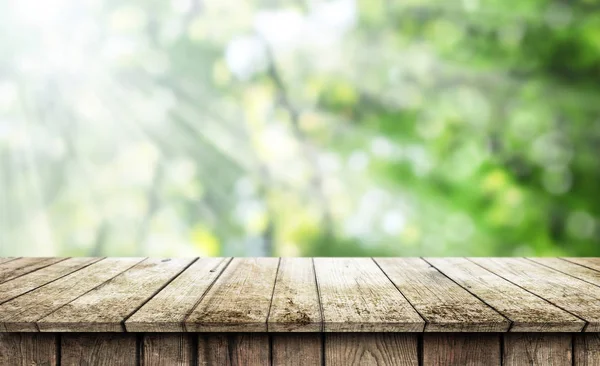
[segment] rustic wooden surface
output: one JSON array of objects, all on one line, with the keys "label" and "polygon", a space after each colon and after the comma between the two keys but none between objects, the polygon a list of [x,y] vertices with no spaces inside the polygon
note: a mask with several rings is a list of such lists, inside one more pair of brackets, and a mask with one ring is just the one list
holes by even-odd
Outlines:
[{"label": "rustic wooden surface", "polygon": [[193,349],[195,346],[194,342],[195,338],[184,333],[150,333],[143,336],[143,348],[141,352],[144,366],[185,366],[193,364],[194,360],[194,354]]},{"label": "rustic wooden surface", "polygon": [[573,366],[572,341],[572,336],[568,334],[521,333],[508,334],[504,337],[503,364],[507,366],[534,365]]},{"label": "rustic wooden surface", "polygon": [[323,362],[323,351],[322,347],[323,343],[322,334],[289,333],[291,334],[278,334],[272,335],[272,363],[275,365],[298,366],[321,366]]},{"label": "rustic wooden surface", "polygon": [[527,258],[530,260],[573,277],[580,279],[598,286],[600,286],[600,271],[595,270],[558,258]]},{"label": "rustic wooden surface", "polygon": [[595,258],[240,258],[163,259],[127,258],[0,258],[0,332],[267,332],[516,332],[600,332],[600,259]]},{"label": "rustic wooden surface", "polygon": [[71,258],[60,262],[51,266],[40,269],[27,275],[16,278],[0,284],[0,304],[17,297],[18,296],[35,289],[87,266],[102,259],[100,258]]},{"label": "rustic wooden surface", "polygon": [[322,317],[317,285],[315,279],[314,264],[312,258],[282,258],[280,264],[272,299],[268,322],[268,330],[275,332],[321,332]]},{"label": "rustic wooden surface", "polygon": [[[37,321],[47,315],[89,291],[97,287],[141,261],[143,258],[107,258],[41,287],[0,305],[0,331],[38,331]],[[87,329],[94,332],[93,328]]]},{"label": "rustic wooden surface", "polygon": [[526,259],[514,258],[471,258],[472,261],[530,292],[571,313],[588,322],[584,330],[590,332],[600,332],[600,287]]},{"label": "rustic wooden surface", "polygon": [[271,364],[270,353],[270,344],[268,335],[248,333],[242,334],[219,334],[201,335],[198,339],[198,364],[210,366],[231,366],[246,365],[267,366]]},{"label": "rustic wooden surface", "polygon": [[600,334],[596,333],[592,334],[589,333],[585,334],[575,334],[573,341],[573,349],[575,365],[580,366],[600,366]]},{"label": "rustic wooden surface", "polygon": [[139,360],[139,355],[137,351],[137,343],[136,336],[132,334],[109,334],[105,333],[99,334],[83,334],[72,333],[61,335],[60,353],[61,365],[69,366],[94,365],[137,365]]},{"label": "rustic wooden surface", "polygon": [[418,343],[417,336],[413,335],[393,333],[335,333],[325,335],[325,363],[331,365],[366,366],[390,366],[394,365],[411,366],[416,366],[419,364],[418,359]]},{"label": "rustic wooden surface", "polygon": [[180,332],[185,331],[184,321],[198,302],[199,302],[215,280],[227,266],[232,258],[200,258],[183,273],[170,283],[161,291],[143,306],[125,322],[126,330],[132,332]]},{"label": "rustic wooden surface", "polygon": [[267,320],[280,259],[275,258],[235,258],[223,272],[190,315],[185,322],[185,326],[188,331],[211,332],[233,331],[238,332],[267,332]]},{"label": "rustic wooden surface", "polygon": [[52,366],[57,365],[57,336],[52,334],[14,333],[0,333],[0,365],[13,365],[24,366],[39,365]]},{"label": "rustic wooden surface", "polygon": [[421,332],[424,326],[424,321],[409,303],[370,258],[315,258],[315,269],[323,311],[324,325],[324,330],[332,332],[348,332],[367,331],[371,332],[388,331]]},{"label": "rustic wooden surface", "polygon": [[8,262],[19,258],[16,257],[0,257],[0,264]]},{"label": "rustic wooden surface", "polygon": [[242,365],[313,366],[328,365],[338,366],[357,365],[509,365],[600,366],[600,338],[597,333],[398,333],[230,333],[139,333],[135,334],[117,333],[0,333],[0,365],[6,366],[59,365],[151,366]]},{"label": "rustic wooden surface", "polygon": [[435,269],[430,264],[419,258],[379,258],[375,260],[382,269],[419,313],[428,322],[424,331],[437,332],[503,332],[509,329],[510,323],[506,318]]},{"label": "rustic wooden surface", "polygon": [[578,332],[583,329],[585,322],[571,314],[554,306],[545,300],[529,292],[464,258],[427,258],[426,260],[451,279],[471,293],[479,298],[509,319],[512,323],[510,332],[545,332],[550,331],[559,332]]},{"label": "rustic wooden surface", "polygon": [[0,268],[0,283],[16,278],[26,274],[59,262],[64,260],[67,258],[40,258],[30,257],[28,258],[20,258],[6,262]]},{"label": "rustic wooden surface", "polygon": [[123,331],[121,321],[134,312],[155,294],[169,281],[175,277],[191,263],[191,259],[147,259],[133,267],[129,270],[115,277],[101,286],[90,291],[36,322],[41,331],[63,332],[76,331],[84,331],[91,328],[101,332],[116,332]]},{"label": "rustic wooden surface", "polygon": [[600,271],[600,258],[584,257],[578,258],[574,258],[569,257],[565,258],[561,258],[561,259],[592,269],[599,271]]},{"label": "rustic wooden surface", "polygon": [[465,334],[451,333],[434,334],[431,333],[423,335],[423,365],[469,366],[496,366],[501,364],[501,337],[496,334]]}]

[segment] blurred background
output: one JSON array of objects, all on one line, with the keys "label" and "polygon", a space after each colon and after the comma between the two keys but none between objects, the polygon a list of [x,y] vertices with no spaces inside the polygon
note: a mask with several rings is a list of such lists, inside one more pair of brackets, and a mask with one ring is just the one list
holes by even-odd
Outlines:
[{"label": "blurred background", "polygon": [[283,256],[600,255],[600,0],[247,0],[10,0],[0,2],[0,256],[152,255],[157,256]]}]

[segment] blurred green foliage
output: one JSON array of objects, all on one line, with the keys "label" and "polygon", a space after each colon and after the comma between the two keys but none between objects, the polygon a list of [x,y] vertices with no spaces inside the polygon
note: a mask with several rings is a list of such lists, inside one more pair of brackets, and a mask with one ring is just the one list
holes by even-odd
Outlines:
[{"label": "blurred green foliage", "polygon": [[221,255],[350,256],[469,255],[478,256],[557,255],[600,256],[600,0],[418,0],[246,1],[50,0],[43,3],[24,0],[0,4],[0,255]]}]

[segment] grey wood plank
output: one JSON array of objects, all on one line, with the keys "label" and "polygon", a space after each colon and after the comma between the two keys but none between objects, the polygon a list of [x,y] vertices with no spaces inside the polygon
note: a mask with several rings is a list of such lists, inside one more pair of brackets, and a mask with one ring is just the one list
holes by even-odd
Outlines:
[{"label": "grey wood plank", "polygon": [[192,349],[197,347],[191,334],[181,333],[149,333],[143,335],[143,366],[188,366],[192,365],[193,359]]},{"label": "grey wood plank", "polygon": [[561,259],[581,265],[595,270],[600,271],[600,258],[598,257],[565,257]]},{"label": "grey wood plank", "polygon": [[27,366],[36,365],[53,366],[57,365],[57,339],[56,335],[46,334],[4,333],[0,333],[0,365],[7,366]]},{"label": "grey wood plank", "polygon": [[322,324],[318,293],[312,258],[282,258],[280,264],[273,294],[268,322],[268,331],[273,332],[320,332]]},{"label": "grey wood plank", "polygon": [[572,334],[550,334],[528,333],[511,333],[504,335],[503,365],[510,366],[524,366],[528,365],[535,366],[544,366],[548,365],[559,366],[573,366],[572,341]]},{"label": "grey wood plank", "polygon": [[0,264],[15,260],[19,258],[20,257],[1,257],[0,260]]},{"label": "grey wood plank", "polygon": [[560,272],[564,273],[570,276],[578,278],[596,285],[600,287],[600,271],[594,270],[584,266],[568,261],[558,258],[526,258],[532,261],[556,270]]},{"label": "grey wood plank", "polygon": [[409,334],[389,333],[330,333],[325,335],[325,364],[339,366],[353,365],[362,366],[382,366],[395,365],[418,366],[418,340],[416,335]]},{"label": "grey wood plank", "polygon": [[134,266],[95,289],[90,291],[36,322],[40,331],[57,332],[115,332],[124,331],[122,323],[126,318],[141,306],[170,281],[185,269],[194,259],[149,258]]},{"label": "grey wood plank", "polygon": [[82,257],[80,258],[71,258],[27,274],[0,284],[0,304],[8,301],[18,296],[35,289],[96,262],[103,258],[88,258]]},{"label": "grey wood plank", "polygon": [[509,329],[510,323],[507,319],[464,289],[449,279],[425,261],[419,258],[377,258],[376,261],[391,280],[426,321],[425,332],[504,332]]},{"label": "grey wood plank", "polygon": [[266,333],[235,333],[231,334],[200,334],[198,341],[198,365],[215,366],[253,366],[270,365],[270,351],[269,338]]},{"label": "grey wood plank", "polygon": [[185,322],[185,326],[188,331],[201,332],[267,332],[267,321],[279,260],[278,258],[235,258],[218,278]]},{"label": "grey wood plank", "polygon": [[108,334],[104,333],[92,334],[61,334],[61,365],[64,366],[122,366],[137,365],[137,347],[135,334]]},{"label": "grey wood plank", "polygon": [[472,262],[464,258],[424,258],[441,272],[502,314],[513,322],[510,332],[580,332],[585,325],[584,321],[538,297]]},{"label": "grey wood plank", "polygon": [[580,366],[600,366],[600,333],[589,333],[587,334],[575,334],[573,339],[574,345],[574,355],[575,365]]},{"label": "grey wood plank", "polygon": [[387,331],[406,332],[418,332],[423,330],[424,321],[397,289],[370,258],[315,258],[314,263],[323,311],[324,331],[329,332],[383,332]]},{"label": "grey wood plank", "polygon": [[465,366],[492,366],[501,364],[500,334],[464,333],[427,333],[423,335],[423,365]]},{"label": "grey wood plank", "polygon": [[322,343],[322,333],[315,334],[297,333],[285,334],[280,333],[271,335],[272,341],[272,362],[274,365],[291,366],[321,366],[323,363],[322,354],[323,356]]},{"label": "grey wood plank", "polygon": [[589,322],[584,330],[588,332],[600,332],[600,287],[591,284],[522,258],[470,258],[470,260],[533,293],[547,300],[553,304]]},{"label": "grey wood plank", "polygon": [[44,257],[25,257],[5,262],[0,265],[0,283],[16,278],[39,269],[64,260],[68,258]]},{"label": "grey wood plank", "polygon": [[87,292],[109,280],[142,260],[142,258],[107,258],[41,287],[0,305],[0,331],[38,331],[36,321]]},{"label": "grey wood plank", "polygon": [[191,313],[194,308],[217,278],[230,262],[231,258],[200,258],[132,315],[125,323],[127,331],[132,332],[185,332],[184,321],[187,315]]}]

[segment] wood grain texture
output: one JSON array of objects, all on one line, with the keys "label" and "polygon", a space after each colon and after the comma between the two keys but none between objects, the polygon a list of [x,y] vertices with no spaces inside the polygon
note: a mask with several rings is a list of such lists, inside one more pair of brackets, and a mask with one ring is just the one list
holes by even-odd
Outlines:
[{"label": "wood grain texture", "polygon": [[105,283],[101,286],[90,291],[36,322],[40,331],[57,332],[115,332],[124,331],[122,324],[126,318],[141,306],[170,281],[180,273],[191,263],[193,259],[170,259],[152,258],[143,261]]},{"label": "wood grain texture", "polygon": [[397,289],[370,258],[315,258],[314,263],[323,311],[324,331],[329,332],[379,332],[383,331],[412,332],[421,332],[424,326],[424,321]]},{"label": "wood grain texture", "polygon": [[507,319],[464,289],[449,279],[425,261],[419,258],[377,258],[376,261],[391,280],[426,321],[425,332],[504,332],[509,329],[510,323]]},{"label": "wood grain texture", "polygon": [[0,304],[10,300],[18,296],[35,289],[96,262],[102,258],[83,258],[71,258],[27,274],[0,284]]},{"label": "wood grain texture", "polygon": [[574,355],[575,365],[580,366],[600,366],[600,334],[596,333],[592,334],[575,334],[573,338],[574,346]]},{"label": "wood grain texture", "polygon": [[0,257],[0,264],[15,260],[19,258],[20,257]]},{"label": "wood grain texture", "polygon": [[39,269],[64,260],[68,258],[57,258],[53,257],[49,258],[37,257],[26,257],[24,258],[20,258],[0,264],[0,283],[16,278]]},{"label": "wood grain texture", "polygon": [[600,271],[594,270],[584,266],[574,263],[558,258],[527,258],[529,260],[551,268],[568,275],[591,283],[595,285],[600,286]]},{"label": "wood grain texture", "polygon": [[188,366],[192,365],[193,359],[192,349],[198,347],[195,343],[192,335],[184,333],[148,333],[143,336],[143,366]]},{"label": "wood grain texture", "polygon": [[548,365],[557,366],[572,366],[573,362],[572,345],[572,334],[546,334],[524,333],[511,333],[504,335],[503,365],[510,366],[525,366],[529,365],[544,366]]},{"label": "wood grain texture", "polygon": [[595,270],[600,271],[600,258],[598,257],[580,257],[576,258],[572,257],[566,257],[561,259],[584,266]]},{"label": "wood grain texture", "polygon": [[530,293],[491,272],[464,258],[424,258],[432,265],[447,276],[512,321],[511,332],[578,332],[583,329],[585,322],[569,313]]},{"label": "wood grain texture", "polygon": [[61,366],[114,366],[137,365],[137,352],[136,335],[132,334],[123,334],[114,333],[110,334],[61,334]]},{"label": "wood grain texture", "polygon": [[44,334],[5,333],[0,333],[0,365],[7,366],[29,366],[33,365],[46,366],[52,366],[57,365],[57,339],[56,335]]},{"label": "wood grain texture", "polygon": [[267,332],[267,321],[279,260],[278,258],[235,258],[215,282],[185,322],[185,326],[188,331],[199,332]]},{"label": "wood grain texture", "polygon": [[290,366],[321,366],[323,353],[322,346],[322,334],[304,334],[294,333],[292,334],[275,334],[271,336],[272,340],[272,361],[273,365]]},{"label": "wood grain texture", "polygon": [[142,258],[107,258],[39,288],[0,305],[0,331],[39,331],[35,322],[57,309],[98,286],[131,267],[142,260]]},{"label": "wood grain texture", "polygon": [[194,308],[217,278],[230,262],[231,258],[200,258],[169,284],[129,318],[125,324],[127,331],[132,332],[185,332],[184,322],[187,315],[191,313]]},{"label": "wood grain texture", "polygon": [[451,333],[427,333],[423,335],[423,365],[465,366],[479,366],[483,365],[490,366],[501,365],[500,335],[496,334],[480,334],[473,333],[469,334]]},{"label": "wood grain texture", "polygon": [[366,366],[411,365],[418,366],[418,341],[416,335],[392,333],[334,333],[325,335],[325,364],[337,366],[355,365]]},{"label": "wood grain texture", "polygon": [[584,330],[588,332],[600,332],[600,288],[584,281],[569,276],[541,265],[522,258],[470,258],[470,260],[533,293],[547,300],[553,304],[587,321],[588,325]]},{"label": "wood grain texture", "polygon": [[282,258],[280,264],[273,294],[268,322],[268,332],[321,332],[322,320],[317,287],[312,258]]},{"label": "wood grain texture", "polygon": [[270,351],[268,334],[263,333],[238,333],[234,334],[200,334],[198,341],[198,365],[215,366],[255,366],[270,365]]}]

